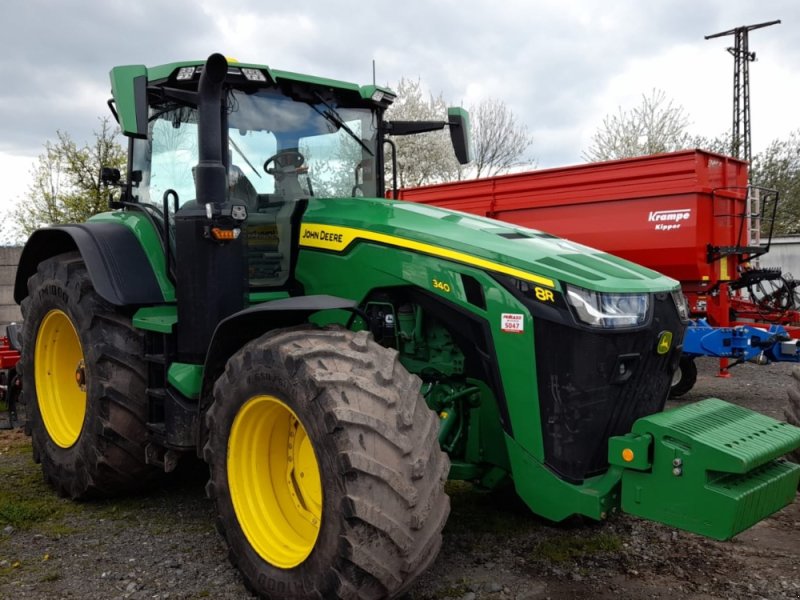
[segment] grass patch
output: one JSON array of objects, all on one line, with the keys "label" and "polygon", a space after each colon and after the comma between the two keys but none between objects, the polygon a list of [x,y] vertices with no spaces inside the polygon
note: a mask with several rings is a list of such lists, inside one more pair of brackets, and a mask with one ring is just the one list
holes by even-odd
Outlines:
[{"label": "grass patch", "polygon": [[16,429],[12,430],[0,430],[0,456],[7,456],[32,455],[32,446],[30,438],[26,436],[21,429]]},{"label": "grass patch", "polygon": [[461,580],[452,582],[446,582],[443,586],[424,594],[421,598],[428,600],[443,600],[449,598],[460,598],[470,591],[466,578]]},{"label": "grass patch", "polygon": [[570,561],[575,561],[600,554],[615,552],[621,549],[622,545],[620,538],[615,535],[606,533],[600,533],[593,535],[561,534],[539,542],[528,558],[533,561],[540,561],[544,560],[556,563],[562,563]]},{"label": "grass patch", "polygon": [[146,499],[139,497],[116,497],[101,500],[85,504],[84,509],[96,519],[105,519],[111,521],[121,521],[130,523],[139,521],[138,516],[148,507]]},{"label": "grass patch", "polygon": [[4,482],[0,490],[0,527],[11,526],[17,529],[27,529],[35,525],[60,518],[68,512],[75,510],[69,501],[58,497],[43,481],[41,473],[31,465],[28,469],[0,472],[0,481]]},{"label": "grass patch", "polygon": [[44,483],[40,468],[27,460],[22,458],[4,457],[0,462],[0,529],[9,526],[21,530],[59,524],[61,519],[67,514],[77,510],[73,503],[56,495],[57,494]]},{"label": "grass patch", "polygon": [[22,564],[17,561],[13,561],[12,563],[0,568],[0,581],[18,571]]},{"label": "grass patch", "polygon": [[36,527],[36,529],[49,536],[54,538],[65,537],[79,533],[81,529],[75,526],[66,524],[61,520],[48,520],[40,523]]},{"label": "grass patch", "polygon": [[35,501],[27,499],[23,500],[4,498],[0,494],[0,524],[5,526],[10,525],[18,529],[28,528],[31,524],[44,521],[58,512],[58,508],[53,506],[47,502]]}]

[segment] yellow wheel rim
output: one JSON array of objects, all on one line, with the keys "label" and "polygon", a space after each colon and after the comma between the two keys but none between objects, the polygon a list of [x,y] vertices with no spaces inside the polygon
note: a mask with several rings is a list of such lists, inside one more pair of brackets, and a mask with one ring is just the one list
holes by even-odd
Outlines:
[{"label": "yellow wheel rim", "polygon": [[41,323],[36,338],[34,376],[39,409],[46,429],[53,442],[63,448],[68,448],[75,444],[81,433],[86,412],[86,378],[83,351],[77,332],[69,317],[63,311],[55,309],[47,313]]},{"label": "yellow wheel rim", "polygon": [[239,409],[231,428],[228,444],[227,469],[230,494],[237,519],[248,541],[261,558],[278,568],[289,569],[301,564],[310,554],[318,537],[322,515],[322,489],[319,468],[311,441],[295,413],[282,401],[272,396],[264,395],[251,398]]}]

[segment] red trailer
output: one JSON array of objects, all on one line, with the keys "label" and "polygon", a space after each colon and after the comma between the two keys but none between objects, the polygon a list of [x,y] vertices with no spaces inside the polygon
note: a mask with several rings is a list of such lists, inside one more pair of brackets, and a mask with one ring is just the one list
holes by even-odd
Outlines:
[{"label": "red trailer", "polygon": [[[706,318],[712,326],[727,327],[736,323],[733,306],[751,315],[768,313],[739,297],[734,291],[759,277],[749,270],[749,261],[769,250],[769,239],[761,239],[761,230],[770,231],[778,194],[771,193],[758,198],[748,186],[747,164],[742,160],[700,150],[688,150],[679,152],[557,168],[400,190],[399,198],[485,216],[552,233],[619,256],[648,267],[679,280],[695,317]],[[786,322],[786,310],[780,310],[780,317]],[[741,279],[746,272],[751,274],[747,282]]]}]

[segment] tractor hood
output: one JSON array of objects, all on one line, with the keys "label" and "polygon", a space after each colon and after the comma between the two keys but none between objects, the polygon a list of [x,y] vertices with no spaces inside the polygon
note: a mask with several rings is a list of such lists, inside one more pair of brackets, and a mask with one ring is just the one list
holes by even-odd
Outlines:
[{"label": "tractor hood", "polygon": [[649,269],[600,251],[542,232],[468,214],[405,201],[360,198],[356,199],[317,199],[312,199],[303,219],[300,241],[301,247],[343,252],[359,242],[369,242],[394,246],[451,260],[502,273],[557,289],[566,283],[601,292],[651,292],[672,290],[678,286],[678,282]]}]

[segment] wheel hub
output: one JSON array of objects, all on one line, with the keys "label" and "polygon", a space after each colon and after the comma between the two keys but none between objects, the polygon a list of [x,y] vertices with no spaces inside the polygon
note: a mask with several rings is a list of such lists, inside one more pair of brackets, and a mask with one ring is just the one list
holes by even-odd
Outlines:
[{"label": "wheel hub", "polygon": [[84,360],[80,360],[76,368],[75,375],[76,382],[79,388],[82,392],[86,392],[86,381],[85,364]]}]

